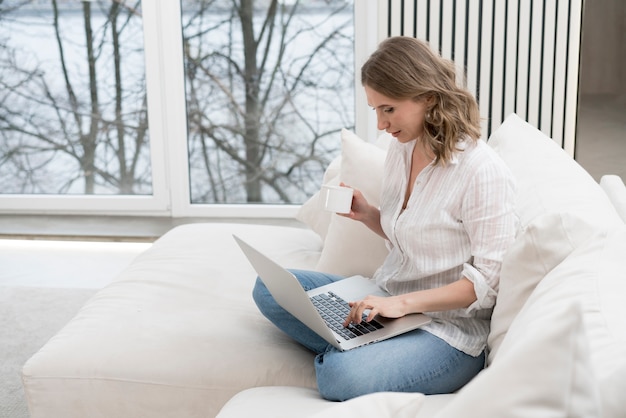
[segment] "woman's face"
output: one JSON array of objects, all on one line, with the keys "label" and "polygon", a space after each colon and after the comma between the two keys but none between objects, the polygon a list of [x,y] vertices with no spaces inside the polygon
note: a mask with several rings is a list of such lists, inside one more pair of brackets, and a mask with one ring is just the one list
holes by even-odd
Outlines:
[{"label": "woman's face", "polygon": [[427,111],[427,100],[422,100],[416,101],[409,99],[405,99],[399,100],[390,98],[365,85],[365,91],[369,105],[376,111],[377,119],[377,125],[379,130],[384,130],[389,133],[401,143],[405,143],[420,137],[423,131],[426,111]]}]

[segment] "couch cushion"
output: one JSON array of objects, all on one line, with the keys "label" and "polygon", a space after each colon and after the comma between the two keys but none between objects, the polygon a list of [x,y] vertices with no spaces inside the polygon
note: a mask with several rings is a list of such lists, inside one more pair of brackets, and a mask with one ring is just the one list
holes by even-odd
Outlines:
[{"label": "couch cushion", "polygon": [[330,408],[335,404],[321,398],[317,389],[297,387],[287,387],[276,386],[272,387],[260,387],[248,389],[239,393],[229,400],[220,411],[216,418],[240,418],[244,417],[267,418],[291,418],[308,415]]},{"label": "couch cushion", "polygon": [[49,417],[158,417],[169,416],[200,417],[215,416],[223,404],[241,390],[258,385],[289,385],[316,388],[312,354],[288,338],[259,313],[250,296],[256,275],[232,237],[233,232],[261,249],[285,267],[314,269],[321,250],[321,240],[312,230],[276,226],[215,223],[211,224],[190,224],[172,229],[142,254],[108,286],[97,293],[64,328],[27,362],[23,369],[23,382],[32,418]]},{"label": "couch cushion", "polygon": [[374,417],[403,418],[415,418],[419,412],[426,397],[425,395],[418,393],[381,392],[363,396],[333,405],[333,407],[309,416],[312,418],[335,418],[339,417],[352,418]]}]

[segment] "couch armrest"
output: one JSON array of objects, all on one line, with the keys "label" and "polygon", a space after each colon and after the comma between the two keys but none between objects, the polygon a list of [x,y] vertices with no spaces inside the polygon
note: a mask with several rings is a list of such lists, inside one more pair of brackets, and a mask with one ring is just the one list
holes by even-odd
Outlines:
[{"label": "couch armrest", "polygon": [[626,223],[626,187],[620,176],[615,175],[603,175],[600,181],[600,185],[609,198],[622,220]]}]

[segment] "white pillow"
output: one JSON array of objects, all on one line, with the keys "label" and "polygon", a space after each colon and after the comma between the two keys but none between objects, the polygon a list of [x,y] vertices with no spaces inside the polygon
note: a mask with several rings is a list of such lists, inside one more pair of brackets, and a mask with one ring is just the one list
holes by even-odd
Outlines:
[{"label": "white pillow", "polygon": [[548,213],[535,217],[518,236],[505,255],[502,264],[498,296],[492,315],[491,328],[488,340],[489,354],[487,364],[491,364],[511,324],[539,282],[553,269],[564,260],[577,247],[595,235],[595,228],[575,215],[568,213]]},{"label": "white pillow", "polygon": [[556,417],[583,418],[600,416],[599,395],[591,368],[587,340],[581,317],[580,305],[563,299],[552,306],[536,304],[523,311],[516,319],[502,345],[501,352],[492,365],[483,371],[472,381],[458,392],[457,396],[434,417],[439,418],[506,417],[510,418],[545,417]]},{"label": "white pillow", "polygon": [[605,226],[616,226],[623,225],[621,219],[598,183],[560,147],[551,139],[540,131],[512,113],[491,136],[488,142],[507,164],[516,178],[518,187],[517,210],[522,228],[538,215],[549,212],[571,212],[591,224]]},{"label": "white pillow", "polygon": [[[388,252],[384,239],[373,232],[361,223],[332,213],[323,249],[316,270],[345,276],[360,274],[369,278],[382,263]],[[339,180],[349,186],[361,191],[370,204],[379,206],[382,179],[386,150],[379,146],[371,143],[365,142],[353,133],[344,129],[342,133],[342,153]]]},{"label": "white pillow", "polygon": [[[324,210],[319,190],[303,204],[296,215],[296,219],[306,224],[323,239],[325,239],[333,213]],[[323,177],[322,184],[339,185],[340,181],[341,159],[341,155],[333,160],[326,169]],[[393,137],[386,133],[382,133],[376,140],[375,145],[385,151]],[[353,133],[344,129],[341,134],[342,137],[347,136],[357,137]],[[379,190],[374,193],[379,194]],[[352,158],[359,158],[357,156]]]}]

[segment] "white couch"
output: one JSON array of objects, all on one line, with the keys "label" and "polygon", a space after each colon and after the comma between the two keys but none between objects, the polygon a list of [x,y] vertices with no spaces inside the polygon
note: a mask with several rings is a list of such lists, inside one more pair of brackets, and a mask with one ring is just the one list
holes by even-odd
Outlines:
[{"label": "white couch", "polygon": [[[55,337],[30,359],[23,368],[23,383],[32,418],[117,417],[258,417],[347,416],[406,417],[514,416],[625,417],[626,406],[621,397],[626,387],[626,188],[619,177],[607,176],[598,184],[551,140],[512,114],[488,141],[510,166],[519,183],[518,210],[522,227],[503,264],[498,301],[493,314],[488,367],[457,394],[432,396],[390,393],[373,394],[342,403],[324,402],[317,393],[311,353],[291,341],[258,313],[250,294],[256,276],[231,237],[235,232],[287,267],[316,269],[343,274],[371,274],[387,251],[380,239],[356,223],[320,210],[316,195],[304,205],[299,215],[303,227],[238,224],[191,224],[172,229],[135,260],[113,283],[97,293]],[[342,134],[342,156],[329,166],[323,182],[336,183],[340,180],[361,189],[372,202],[377,201],[385,146],[365,143],[346,130]]]}]

